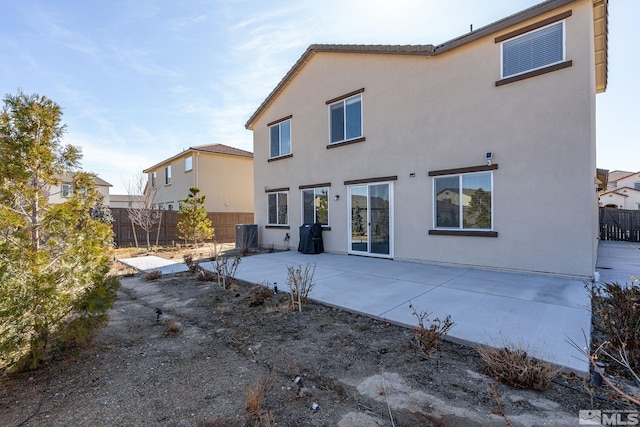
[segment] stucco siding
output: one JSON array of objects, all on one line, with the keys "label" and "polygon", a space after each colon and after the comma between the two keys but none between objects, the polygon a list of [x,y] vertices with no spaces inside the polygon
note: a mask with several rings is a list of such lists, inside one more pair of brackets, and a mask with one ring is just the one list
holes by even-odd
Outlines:
[{"label": "stucco siding", "polygon": [[[393,182],[394,258],[438,263],[590,277],[594,271],[597,216],[595,198],[595,93],[593,63],[593,25],[590,1],[583,1],[553,11],[504,31],[504,33],[570,9],[573,15],[566,19],[566,59],[574,61],[571,67],[497,87],[495,83],[500,79],[500,44],[493,41],[500,32],[434,57],[320,52],[313,55],[253,126],[255,170],[255,218],[260,227],[262,245],[286,246],[285,233],[292,235],[288,245],[296,249],[301,218],[300,186],[331,182],[329,201],[330,230],[323,233],[325,251],[344,253],[348,250],[348,190],[343,181],[380,177],[398,176]],[[493,172],[493,229],[499,237],[475,237],[428,235],[433,226],[433,180],[428,171],[485,165],[485,152],[492,152],[498,169]],[[364,141],[329,149],[328,109],[326,101],[364,87],[362,99]],[[291,158],[268,162],[269,136],[268,123],[291,115]],[[289,187],[289,229],[266,228],[267,198],[264,189]]]}]

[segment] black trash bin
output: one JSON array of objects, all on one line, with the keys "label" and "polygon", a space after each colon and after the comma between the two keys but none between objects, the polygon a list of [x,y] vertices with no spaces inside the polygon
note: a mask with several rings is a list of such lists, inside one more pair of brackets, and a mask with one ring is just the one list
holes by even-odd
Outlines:
[{"label": "black trash bin", "polygon": [[299,229],[299,240],[298,251],[304,254],[318,254],[324,252],[322,237],[322,227],[320,223],[316,223],[314,224],[303,224]]}]

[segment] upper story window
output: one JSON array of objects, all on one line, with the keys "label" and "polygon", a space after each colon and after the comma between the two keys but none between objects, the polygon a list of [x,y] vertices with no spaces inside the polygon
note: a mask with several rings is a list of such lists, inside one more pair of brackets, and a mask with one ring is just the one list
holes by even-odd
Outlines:
[{"label": "upper story window", "polygon": [[268,225],[288,225],[288,192],[274,192],[267,194],[268,202]]},{"label": "upper story window", "polygon": [[476,230],[491,230],[493,226],[493,205],[492,201],[493,189],[493,176],[492,172],[473,173],[450,175],[434,177],[434,204],[435,208],[434,225],[435,229]]},{"label": "upper story window", "polygon": [[193,156],[190,156],[185,158],[185,172],[191,171],[193,168]]},{"label": "upper story window", "polygon": [[549,25],[506,40],[502,44],[502,78],[513,76],[543,68],[552,65],[557,64],[565,60],[565,22],[561,21]]},{"label": "upper story window", "polygon": [[321,188],[306,189],[302,191],[303,217],[303,223],[308,224],[319,223],[323,226],[328,226],[329,210],[328,198],[329,192],[329,187],[319,187]]},{"label": "upper story window", "polygon": [[165,167],[165,185],[167,185],[171,184],[171,165],[169,165]]},{"label": "upper story window", "polygon": [[73,185],[71,184],[62,184],[61,187],[61,196],[64,198],[71,198],[73,195]]},{"label": "upper story window", "polygon": [[284,156],[291,154],[291,121],[289,117],[288,119],[282,120],[269,126],[270,132],[270,158],[274,158]]},{"label": "upper story window", "polygon": [[151,184],[152,188],[156,188],[157,184],[157,172],[155,171],[151,173]]},{"label": "upper story window", "polygon": [[351,96],[332,103],[329,106],[330,134],[330,143],[336,143],[343,142],[363,137],[362,124],[362,96],[359,92],[357,95]]},{"label": "upper story window", "polygon": [[634,189],[636,190],[640,190],[640,182],[636,182],[635,184],[634,182]]}]

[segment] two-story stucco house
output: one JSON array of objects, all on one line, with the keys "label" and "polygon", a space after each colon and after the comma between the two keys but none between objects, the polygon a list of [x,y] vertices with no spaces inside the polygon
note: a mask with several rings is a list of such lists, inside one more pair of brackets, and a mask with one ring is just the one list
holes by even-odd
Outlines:
[{"label": "two-story stucco house", "polygon": [[[66,174],[62,176],[61,175],[59,184],[51,187],[49,191],[49,203],[54,204],[60,204],[64,202],[73,195],[74,190],[73,175],[71,174]],[[110,206],[110,188],[112,185],[95,175],[95,187],[99,194],[101,194],[103,198],[102,203],[107,206]]]},{"label": "two-story stucco house", "polygon": [[617,170],[609,173],[608,178],[608,185],[606,190],[602,191],[599,197],[599,202],[600,206],[611,207],[620,209],[635,210],[640,209],[640,172],[630,172]]},{"label": "two-story stucco house", "polygon": [[[254,135],[255,221],[260,227],[260,245],[296,248],[301,223],[320,222],[323,226],[324,249],[330,252],[482,268],[585,277],[593,277],[597,247],[597,224],[595,118],[595,95],[607,87],[607,0],[550,0],[439,45],[395,46],[365,45],[311,45],[245,124]],[[567,203],[566,188],[572,188],[572,202]]]},{"label": "two-story stucco house", "polygon": [[221,144],[211,144],[191,147],[144,170],[148,178],[146,191],[154,191],[154,196],[150,199],[159,210],[178,210],[180,201],[186,199],[189,193],[189,188],[194,186],[200,188],[200,195],[206,195],[205,204],[208,212],[233,213],[252,213],[254,201],[253,194],[253,154],[247,151]]}]

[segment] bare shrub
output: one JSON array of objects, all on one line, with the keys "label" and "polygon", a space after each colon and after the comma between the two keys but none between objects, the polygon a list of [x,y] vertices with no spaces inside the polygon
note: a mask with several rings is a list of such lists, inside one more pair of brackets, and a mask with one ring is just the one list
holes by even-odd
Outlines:
[{"label": "bare shrub", "polygon": [[428,317],[432,314],[427,311],[417,312],[414,306],[411,303],[409,306],[413,312],[412,314],[418,319],[418,326],[413,331],[418,349],[425,355],[431,355],[437,348],[443,336],[446,335],[455,323],[451,320],[451,316],[447,315],[444,319],[435,318],[431,321]]},{"label": "bare shrub", "polygon": [[308,297],[315,284],[313,280],[313,277],[315,273],[316,264],[308,264],[303,269],[301,265],[297,267],[287,265],[288,275],[287,281],[290,292],[292,309],[297,307],[300,312],[302,309],[302,304],[308,304]]},{"label": "bare shrub", "polygon": [[149,281],[153,281],[158,279],[161,278],[162,274],[162,272],[158,270],[155,270],[145,273],[145,280]]},{"label": "bare shrub", "polygon": [[[624,355],[628,366],[621,366],[620,374],[628,376],[629,368],[633,371],[640,371],[640,286],[637,278],[633,277],[631,284],[623,285],[616,283],[588,284],[588,290],[591,294],[592,306],[592,311],[595,327],[606,335],[607,344],[600,342],[593,343],[594,347],[602,345],[619,347]],[[605,362],[615,366],[617,361],[609,352],[603,352]]]},{"label": "bare shrub", "polygon": [[196,274],[203,269],[200,266],[198,261],[194,260],[192,254],[186,254],[182,257],[187,267],[190,274]]},{"label": "bare shrub", "polygon": [[544,391],[549,387],[553,378],[557,376],[558,370],[554,368],[548,363],[529,356],[525,350],[518,346],[507,344],[507,346],[498,349],[486,345],[477,347],[476,350],[484,361],[483,372],[503,383],[512,386],[527,389],[531,389],[539,391]]},{"label": "bare shrub", "polygon": [[212,272],[201,268],[197,271],[196,275],[196,279],[199,281],[206,281],[210,282],[216,280],[216,275]]},{"label": "bare shrub", "polygon": [[240,253],[236,253],[233,257],[221,253],[216,255],[214,260],[217,274],[222,283],[222,287],[227,290],[229,279],[235,277],[236,274],[242,259],[242,255]]}]

